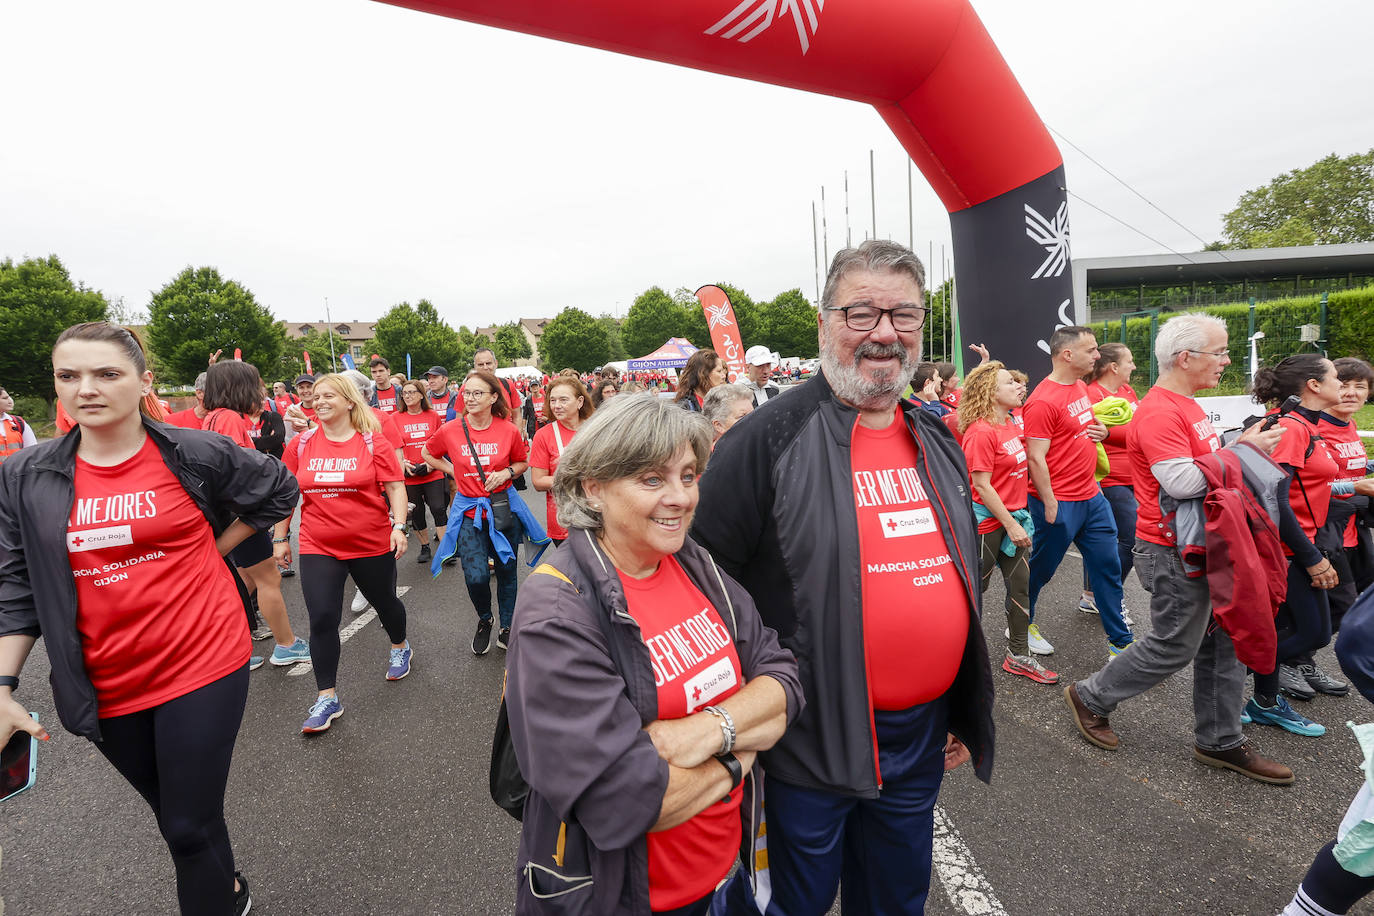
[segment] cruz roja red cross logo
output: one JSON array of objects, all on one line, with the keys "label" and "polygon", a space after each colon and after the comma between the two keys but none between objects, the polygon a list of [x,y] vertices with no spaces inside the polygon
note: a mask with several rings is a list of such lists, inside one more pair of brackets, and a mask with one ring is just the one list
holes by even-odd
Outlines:
[{"label": "cruz roja red cross logo", "polygon": [[73,537],[71,543],[73,547],[80,547],[85,541],[78,535]]},{"label": "cruz roja red cross logo", "polygon": [[701,690],[699,686],[693,688],[692,698],[694,702],[698,701],[701,697]]},{"label": "cruz roja red cross logo", "polygon": [[891,530],[895,531],[898,526],[894,519],[889,519],[886,523],[887,527]]}]

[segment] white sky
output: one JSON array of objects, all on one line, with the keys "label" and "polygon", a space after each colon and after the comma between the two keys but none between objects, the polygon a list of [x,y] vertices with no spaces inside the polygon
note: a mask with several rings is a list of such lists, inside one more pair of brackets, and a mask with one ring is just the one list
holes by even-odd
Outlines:
[{"label": "white sky", "polygon": [[[762,300],[794,286],[815,296],[811,208],[825,186],[830,253],[845,241],[844,174],[848,170],[851,233],[856,242],[870,232],[869,149],[877,157],[877,234],[907,241],[907,158],[870,107],[490,29],[364,0],[239,0],[214,4],[178,0],[0,0],[0,82],[5,97],[0,159],[0,258],[58,254],[76,279],[137,310],[185,265],[211,265],[250,288],[280,319],[320,320],[327,298],[334,321],[373,320],[398,301],[429,298],[451,323],[473,326],[555,314],[565,306],[622,314],[642,290],[730,282]],[[974,0],[974,5],[1043,119],[1204,239],[1213,240],[1240,193],[1332,152],[1343,155],[1374,148],[1373,6],[1365,0],[1321,3],[1205,2],[1134,4]],[[1065,145],[1069,189],[1180,252],[1202,245]],[[1138,254],[1165,250],[1074,200],[1070,203],[1075,257]],[[939,283],[949,219],[918,171],[914,172],[916,245]]]}]

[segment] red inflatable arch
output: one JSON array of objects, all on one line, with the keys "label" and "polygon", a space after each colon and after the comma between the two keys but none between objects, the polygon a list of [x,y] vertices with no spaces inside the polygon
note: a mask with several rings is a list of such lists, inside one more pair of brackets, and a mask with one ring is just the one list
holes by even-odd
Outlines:
[{"label": "red inflatable arch", "polygon": [[1069,323],[1071,295],[1066,198],[1061,154],[967,0],[829,0],[749,0],[382,0],[421,11],[704,70],[855,100],[874,105],[950,211],[963,339],[985,342],[996,357],[1038,375],[1043,365],[1043,341],[1057,324]]}]

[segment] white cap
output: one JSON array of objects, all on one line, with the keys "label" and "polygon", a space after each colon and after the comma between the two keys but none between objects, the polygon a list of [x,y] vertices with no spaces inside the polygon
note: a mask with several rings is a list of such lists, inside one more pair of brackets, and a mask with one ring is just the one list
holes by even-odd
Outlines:
[{"label": "white cap", "polygon": [[772,352],[765,346],[761,345],[757,345],[747,349],[744,358],[746,363],[750,365],[759,365],[770,364],[775,361]]}]

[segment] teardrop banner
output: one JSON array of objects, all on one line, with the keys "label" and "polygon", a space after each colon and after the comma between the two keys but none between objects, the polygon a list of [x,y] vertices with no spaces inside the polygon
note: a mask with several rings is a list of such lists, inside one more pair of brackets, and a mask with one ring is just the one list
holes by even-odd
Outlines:
[{"label": "teardrop banner", "polygon": [[695,294],[703,309],[711,335],[715,353],[727,362],[728,380],[732,384],[745,375],[744,350],[732,305],[725,291],[714,285],[707,285],[698,289]]},{"label": "teardrop banner", "polygon": [[303,351],[303,359],[306,370],[306,374],[313,375],[313,369],[311,365],[311,359],[308,351]]},{"label": "teardrop banner", "polygon": [[994,357],[1038,377],[1044,373],[1046,340],[1056,327],[1069,322],[1072,297],[1066,194],[1062,156],[968,0],[717,0],[382,0],[398,6],[654,60],[864,102],[875,107],[951,213],[962,339],[986,343]]}]

